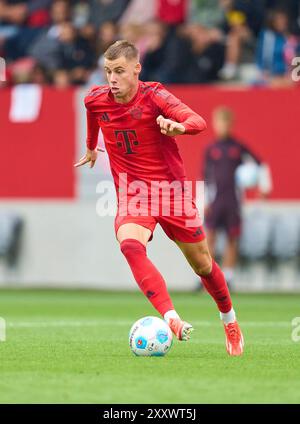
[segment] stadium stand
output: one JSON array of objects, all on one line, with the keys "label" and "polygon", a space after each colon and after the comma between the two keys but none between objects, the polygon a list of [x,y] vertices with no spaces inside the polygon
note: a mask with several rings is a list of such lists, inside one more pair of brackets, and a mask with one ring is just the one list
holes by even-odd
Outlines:
[{"label": "stadium stand", "polygon": [[287,76],[291,66],[291,58],[299,53],[299,1],[241,0],[180,0],[176,2],[168,0],[145,2],[140,0],[0,0],[0,55],[7,61],[7,84],[28,83],[53,84],[59,87],[94,83],[95,71],[100,67],[102,54],[110,43],[123,36],[137,44],[141,50],[144,68],[143,79],[157,79],[166,83],[214,83],[220,81],[233,81],[241,83],[287,85],[292,81]]}]

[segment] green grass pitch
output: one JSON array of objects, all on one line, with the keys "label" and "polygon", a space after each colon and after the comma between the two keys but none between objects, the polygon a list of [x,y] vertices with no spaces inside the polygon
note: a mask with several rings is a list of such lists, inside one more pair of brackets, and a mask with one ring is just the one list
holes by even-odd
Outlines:
[{"label": "green grass pitch", "polygon": [[173,300],[180,314],[194,325],[195,330],[189,343],[174,342],[168,356],[148,358],[136,357],[130,352],[128,345],[128,332],[132,323],[143,316],[156,314],[147,300],[138,292],[129,293],[92,291],[24,290],[0,290],[0,316],[6,320],[6,341],[0,343],[0,403],[300,403],[300,342],[292,342],[292,319],[300,314],[300,295],[252,295],[242,294],[233,296],[234,303],[245,337],[246,349],[243,357],[229,357],[225,350],[223,330],[214,304],[207,294],[199,293],[173,293]]}]

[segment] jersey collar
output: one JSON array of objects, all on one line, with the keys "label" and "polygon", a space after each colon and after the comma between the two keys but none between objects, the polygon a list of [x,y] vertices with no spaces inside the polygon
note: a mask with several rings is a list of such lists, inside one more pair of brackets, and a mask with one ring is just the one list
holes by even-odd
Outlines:
[{"label": "jersey collar", "polygon": [[141,85],[141,81],[139,81],[138,84],[138,88],[136,93],[132,99],[128,102],[126,103],[122,103],[116,102],[112,93],[111,90],[109,91],[108,96],[111,102],[121,107],[127,107],[133,105],[136,100],[140,92]]}]

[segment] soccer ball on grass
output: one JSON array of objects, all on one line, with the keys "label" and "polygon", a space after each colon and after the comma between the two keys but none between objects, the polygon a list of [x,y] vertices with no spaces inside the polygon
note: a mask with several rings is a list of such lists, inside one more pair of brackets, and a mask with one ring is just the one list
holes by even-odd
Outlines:
[{"label": "soccer ball on grass", "polygon": [[166,322],[157,317],[149,316],[140,319],[133,324],[129,333],[129,344],[133,353],[138,356],[163,356],[168,353],[172,345],[172,333]]}]

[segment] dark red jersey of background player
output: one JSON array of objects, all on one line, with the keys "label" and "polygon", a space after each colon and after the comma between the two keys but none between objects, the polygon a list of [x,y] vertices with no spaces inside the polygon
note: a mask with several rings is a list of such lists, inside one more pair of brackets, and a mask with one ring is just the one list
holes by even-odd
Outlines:
[{"label": "dark red jersey of background player", "polygon": [[202,118],[165,89],[159,82],[139,82],[137,93],[128,103],[124,104],[116,102],[108,86],[101,86],[93,88],[85,98],[85,104],[87,111],[88,132],[87,137],[87,147],[92,150],[96,148],[97,144],[99,128],[101,128],[103,135],[117,192],[119,195],[119,174],[126,173],[128,184],[137,180],[145,182],[149,188],[151,181],[160,181],[164,180],[170,182],[177,180],[182,182],[186,179],[183,163],[177,146],[176,139],[162,134],[156,120],[159,115],[183,124],[186,130],[186,134],[196,134],[206,128],[206,123]]}]

